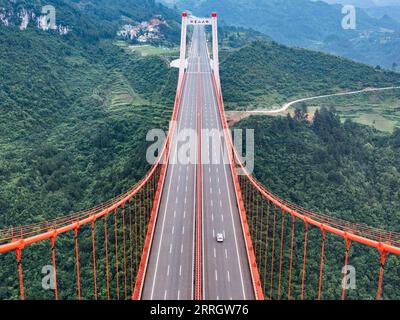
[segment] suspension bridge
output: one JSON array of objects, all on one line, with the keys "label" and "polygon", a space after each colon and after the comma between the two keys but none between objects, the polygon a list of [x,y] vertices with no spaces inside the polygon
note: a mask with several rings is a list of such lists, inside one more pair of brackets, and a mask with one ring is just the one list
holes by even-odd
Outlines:
[{"label": "suspension bridge", "polygon": [[[46,292],[45,298],[64,299],[226,300],[269,299],[345,299],[348,291],[344,285],[352,257],[363,262],[360,269],[368,279],[364,294],[371,298],[382,299],[385,286],[395,287],[390,276],[396,273],[394,259],[386,269],[389,256],[396,260],[400,253],[400,234],[345,221],[326,214],[317,213],[288,202],[271,192],[249,173],[233,145],[225,115],[219,72],[217,14],[204,18],[192,17],[183,12],[180,58],[171,64],[179,68],[177,92],[168,136],[157,160],[145,177],[124,194],[88,210],[26,226],[7,227],[0,230],[0,264],[6,268],[7,279],[0,279],[1,294],[9,299],[36,299],[35,293],[42,284],[43,273],[34,268],[50,263],[52,288]],[[178,138],[179,133],[189,129],[199,133],[192,145],[196,149],[194,162],[181,163],[173,161],[183,143]],[[206,129],[221,132],[219,148],[214,148],[205,142],[201,131]],[[212,49],[210,53],[205,30],[210,24],[212,32]],[[193,25],[190,47],[186,46],[187,28]],[[203,161],[213,157],[228,160],[223,162]],[[215,241],[218,234],[223,236],[223,243]],[[341,250],[343,256],[336,255]]]}]

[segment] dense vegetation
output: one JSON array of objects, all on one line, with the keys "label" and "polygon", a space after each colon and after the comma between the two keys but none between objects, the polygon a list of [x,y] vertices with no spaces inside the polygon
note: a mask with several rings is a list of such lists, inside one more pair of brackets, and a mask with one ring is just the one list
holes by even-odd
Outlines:
[{"label": "dense vegetation", "polygon": [[[272,191],[287,200],[318,212],[322,212],[354,222],[363,223],[388,230],[397,230],[400,222],[400,132],[398,128],[392,135],[380,133],[369,127],[356,124],[348,120],[343,124],[333,110],[323,109],[316,113],[313,123],[306,120],[304,112],[300,109],[294,118],[289,116],[276,118],[264,117],[251,117],[238,123],[237,128],[255,129],[255,168],[254,175]],[[379,265],[377,252],[353,243],[349,262],[357,269],[357,290],[349,290],[348,297],[353,298],[372,299],[376,293]],[[340,298],[340,275],[344,260],[344,241],[335,236],[328,236],[327,240],[323,298],[328,299]],[[316,298],[320,257],[321,232],[315,228],[311,228],[309,247],[306,284],[306,298]],[[386,267],[384,291],[384,298],[398,298],[398,285],[400,280],[397,272],[399,260],[391,256]],[[304,226],[297,220],[296,227],[294,294],[298,298],[301,284],[300,269],[302,257]],[[289,240],[285,240],[284,279],[288,277]],[[285,239],[290,239],[290,228],[286,227]],[[286,293],[286,279],[281,290]],[[291,219],[287,216],[287,227]]]},{"label": "dense vegetation", "polygon": [[[51,5],[56,9],[56,25],[68,26],[72,31],[73,35],[92,43],[97,40],[107,38],[115,38],[118,29],[124,24],[133,24],[148,20],[157,15],[161,15],[166,20],[167,24],[162,26],[162,30],[163,38],[161,42],[168,45],[173,45],[179,43],[179,16],[176,12],[156,3],[152,0],[133,1],[125,0],[105,0],[91,1],[69,0],[57,0],[41,1],[17,0],[12,2],[5,0],[0,0],[0,9],[4,9],[5,16],[9,23],[9,27],[15,27],[21,25],[21,17],[18,16],[25,10],[30,16],[32,12],[38,17],[41,13],[42,6]],[[32,29],[36,28],[36,21],[30,21],[28,28]],[[0,26],[3,27],[3,22]]]},{"label": "dense vegetation", "polygon": [[[147,145],[145,138],[148,129],[166,126],[172,106],[175,87],[175,70],[169,69],[166,58],[156,56],[145,58],[130,54],[107,42],[100,42],[93,45],[73,40],[67,41],[57,36],[33,30],[23,32],[0,29],[0,107],[2,111],[0,117],[1,147],[0,158],[0,175],[3,182],[0,187],[0,225],[18,225],[40,220],[87,207],[111,197],[125,190],[144,174],[146,170],[144,155]],[[114,96],[122,95],[114,85],[120,81],[134,93],[132,103],[115,110],[111,103]]]},{"label": "dense vegetation", "polygon": [[[56,217],[90,207],[123,192],[143,176],[148,167],[144,158],[147,145],[145,138],[148,129],[166,128],[172,108],[177,72],[167,66],[172,57],[165,54],[143,57],[115,45],[113,37],[121,15],[133,19],[147,19],[147,4],[156,13],[161,11],[150,1],[106,1],[91,2],[83,7],[79,1],[53,1],[60,6],[59,18],[75,27],[70,34],[62,37],[54,33],[40,31],[33,27],[21,32],[15,27],[0,27],[0,173],[0,226],[21,225]],[[305,206],[356,221],[361,221],[388,229],[396,229],[399,224],[399,131],[390,136],[379,134],[372,129],[349,122],[342,125],[336,115],[327,111],[320,111],[313,124],[288,118],[251,118],[240,123],[240,127],[255,128],[257,148],[255,175],[275,192]],[[258,107],[267,102],[277,103],[292,97],[370,86],[386,86],[400,83],[400,76],[330,56],[297,49],[290,49],[273,43],[258,41],[241,48],[246,42],[263,36],[232,28],[221,30],[223,47],[235,47],[224,52],[222,62],[223,87],[228,106],[235,108],[251,105]],[[41,275],[39,266],[51,263],[47,243],[41,243],[40,250],[24,249],[24,270],[27,280],[27,296],[51,298],[51,292],[43,292],[40,286]],[[62,298],[75,297],[74,279],[71,271],[74,267],[72,242],[64,238],[56,245],[65,249],[59,272]],[[15,255],[11,253],[0,261],[0,298],[18,298],[15,269]],[[81,233],[82,261],[90,261],[89,229]],[[82,296],[91,298],[91,265],[82,266],[86,291]],[[104,256],[99,261],[99,278],[104,279]],[[386,291],[393,297],[394,289]],[[175,33],[170,40],[180,37]],[[321,193],[328,195],[321,200]]]},{"label": "dense vegetation", "polygon": [[380,87],[400,85],[400,75],[374,68],[345,59],[326,54],[300,49],[289,48],[272,42],[262,41],[256,41],[236,50],[223,52],[221,59],[221,77],[225,100],[229,109],[266,108],[296,98],[324,94],[335,93],[339,91],[356,90],[368,87]]},{"label": "dense vegetation", "polygon": [[[70,12],[73,19],[64,23],[72,26],[72,32],[65,36],[38,30],[33,23],[26,30],[20,31],[15,24],[8,27],[0,26],[0,142],[0,227],[24,225],[57,217],[88,208],[124,192],[143,176],[149,167],[144,156],[148,145],[145,138],[149,128],[166,128],[171,114],[176,85],[177,71],[168,67],[170,60],[174,58],[167,55],[143,57],[114,45],[117,22],[103,23],[99,16],[81,11],[83,16],[77,15],[77,9],[64,3],[64,7],[57,7],[60,21]],[[51,264],[46,242],[24,250],[23,258],[26,294],[28,298],[51,298],[53,293],[42,289],[42,266]],[[61,298],[75,298],[74,260],[70,256],[70,243],[68,236],[57,239],[58,272]],[[15,255],[11,253],[0,256],[0,299],[18,298],[18,288],[14,271]],[[79,234],[82,261],[90,261],[90,231],[83,227]],[[91,266],[86,263],[82,266],[83,297],[92,299]],[[99,277],[104,278],[104,257],[98,257]],[[99,293],[103,298],[105,288],[99,287]],[[139,6],[147,2],[131,1]],[[140,21],[148,16],[141,17],[137,11],[137,17]],[[95,237],[102,237],[99,231]]]}]

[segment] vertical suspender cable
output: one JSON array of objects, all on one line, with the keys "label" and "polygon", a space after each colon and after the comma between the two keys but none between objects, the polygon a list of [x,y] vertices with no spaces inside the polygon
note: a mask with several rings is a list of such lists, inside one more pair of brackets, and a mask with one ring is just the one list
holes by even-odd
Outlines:
[{"label": "vertical suspender cable", "polygon": [[307,221],[305,221],[305,226],[304,243],[303,260],[302,271],[302,275],[301,294],[301,300],[304,300],[304,289],[305,281],[306,263],[307,251],[308,233],[308,228],[309,226]]},{"label": "vertical suspender cable", "polygon": [[17,262],[18,270],[19,285],[20,293],[20,300],[25,300],[24,286],[23,281],[22,260],[22,250],[19,248],[15,250]]},{"label": "vertical suspender cable", "polygon": [[292,299],[291,298],[291,291],[292,273],[293,260],[294,246],[294,235],[295,221],[296,219],[294,215],[292,215],[292,219],[291,236],[291,242],[290,255],[289,270],[288,289],[288,300]]},{"label": "vertical suspender cable", "polygon": [[119,272],[118,253],[118,230],[117,211],[119,209],[115,209],[114,212],[114,228],[115,248],[115,259],[116,279],[116,288],[117,300],[121,299],[120,298],[119,285]]},{"label": "vertical suspender cable", "polygon": [[131,296],[133,293],[133,285],[134,281],[133,274],[133,247],[132,228],[132,197],[129,201],[129,233],[130,251],[130,273],[131,291]]},{"label": "vertical suspender cable", "polygon": [[76,266],[76,270],[77,288],[77,292],[78,300],[81,300],[81,294],[80,277],[80,273],[79,254],[78,233],[78,228],[77,226],[74,230],[75,251]]},{"label": "vertical suspender cable", "polygon": [[92,243],[92,249],[93,265],[93,269],[94,287],[94,299],[97,300],[97,277],[96,258],[96,254],[95,235],[95,220],[92,220],[91,225]]},{"label": "vertical suspender cable", "polygon": [[261,268],[262,262],[262,244],[263,234],[264,216],[264,200],[261,194],[261,211],[260,228],[260,232],[259,247],[259,251],[258,258],[259,268]]},{"label": "vertical suspender cable", "polygon": [[321,230],[322,234],[321,253],[320,270],[319,280],[318,291],[318,300],[322,299],[321,298],[322,285],[323,277],[324,260],[325,242],[326,237],[326,233],[325,229],[322,228]]},{"label": "vertical suspender cable", "polygon": [[126,237],[125,226],[126,228],[125,219],[125,211],[126,203],[122,204],[122,223],[123,243],[123,263],[124,283],[124,289],[125,301],[127,298],[127,271],[126,252]]},{"label": "vertical suspender cable", "polygon": [[377,300],[381,300],[382,287],[383,281],[384,268],[386,260],[387,254],[386,252],[382,250],[381,252],[380,263],[380,268],[378,285],[377,296]]},{"label": "vertical suspender cable", "polygon": [[281,287],[282,271],[282,265],[283,253],[284,235],[284,229],[285,215],[285,211],[281,209],[281,218],[282,216],[281,225],[281,230],[280,249],[280,255],[279,266],[278,285],[278,300],[280,300]]},{"label": "vertical suspender cable", "polygon": [[54,290],[54,294],[55,300],[58,300],[58,293],[57,282],[56,263],[55,243],[55,236],[54,236],[50,238],[52,255],[52,260],[53,274]]},{"label": "vertical suspender cable", "polygon": [[105,251],[106,269],[106,286],[107,296],[107,300],[110,300],[110,282],[109,267],[108,248],[108,231],[107,218],[108,214],[107,213],[104,217],[104,233]]},{"label": "vertical suspender cable", "polygon": [[269,238],[269,223],[270,207],[270,203],[268,199],[267,200],[267,212],[266,227],[265,246],[264,245],[265,249],[264,256],[265,254],[264,269],[263,279],[264,285],[264,296],[268,296],[266,294],[266,286],[267,278],[266,279],[267,272],[268,256],[268,252],[269,242],[268,244]]},{"label": "vertical suspender cable", "polygon": [[351,242],[346,236],[345,241],[345,246],[346,244],[345,253],[345,260],[343,276],[342,281],[342,300],[344,300],[345,299],[346,283],[345,284],[347,274],[348,266],[348,259]]},{"label": "vertical suspender cable", "polygon": [[273,292],[273,281],[274,263],[275,240],[276,228],[276,206],[274,203],[274,208],[273,227],[273,235],[272,244],[271,251],[272,249],[271,256],[271,266],[270,271],[271,269],[270,276],[270,300],[272,300]]}]

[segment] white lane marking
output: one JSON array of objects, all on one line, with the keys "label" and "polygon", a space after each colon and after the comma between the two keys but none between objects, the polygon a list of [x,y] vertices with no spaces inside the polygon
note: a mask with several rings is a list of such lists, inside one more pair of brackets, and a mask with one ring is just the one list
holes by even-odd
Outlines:
[{"label": "white lane marking", "polygon": [[174,210],[174,218],[176,218],[176,210]]},{"label": "white lane marking", "polygon": [[216,248],[214,246],[214,258],[216,258]]},{"label": "white lane marking", "polygon": [[179,274],[179,276],[182,276],[182,265],[180,265]]},{"label": "white lane marking", "polygon": [[177,205],[178,203],[178,198],[177,196],[175,203],[176,202]]},{"label": "white lane marking", "polygon": [[168,265],[167,272],[167,276],[169,276],[170,272],[170,265]]},{"label": "white lane marking", "polygon": [[167,296],[167,290],[165,290],[164,296],[164,300],[166,300]]},{"label": "white lane marking", "polygon": [[213,239],[215,236],[215,229],[213,229]]},{"label": "white lane marking", "polygon": [[220,199],[220,206],[222,209],[222,201]]},{"label": "white lane marking", "polygon": [[215,280],[218,281],[218,273],[216,268],[215,271]]},{"label": "white lane marking", "polygon": [[[227,188],[228,192],[228,197],[231,216],[232,226],[233,226],[234,238],[236,248],[236,252],[238,260],[240,276],[243,296],[244,300],[246,300],[246,292],[245,292],[243,276],[238,245],[235,224],[233,214],[233,208],[231,198],[231,194],[230,189],[229,187]],[[215,119],[220,125],[220,122],[218,122],[217,109],[215,104],[216,98],[215,93],[211,88],[211,92],[214,98],[213,101]],[[226,166],[224,165],[223,167],[226,184],[226,186],[229,186],[227,173]],[[224,148],[221,144],[220,147],[220,151],[223,157],[224,154],[224,149],[227,148],[227,141],[225,141]],[[218,183],[219,185],[219,177],[217,177]],[[224,238],[225,236],[225,231],[224,233]]]},{"label": "white lane marking", "polygon": [[214,221],[214,214],[212,212],[212,221]]},{"label": "white lane marking", "polygon": [[224,216],[225,215],[221,214],[221,221],[224,222]]},{"label": "white lane marking", "polygon": [[185,188],[185,192],[189,191],[188,190],[188,186],[186,184]]},{"label": "white lane marking", "polygon": [[185,220],[186,217],[186,212],[185,210],[183,216]]},{"label": "white lane marking", "polygon": [[219,300],[219,296],[217,296],[217,300]]},{"label": "white lane marking", "polygon": [[174,234],[174,225],[172,228],[172,234]]},{"label": "white lane marking", "polygon": [[181,255],[183,252],[183,243],[181,246]]},{"label": "white lane marking", "polygon": [[184,235],[185,231],[185,227],[183,225],[182,231],[182,235]]},{"label": "white lane marking", "polygon": [[228,259],[227,249],[225,249],[225,258]]},{"label": "white lane marking", "polygon": [[221,190],[219,186],[218,191],[220,196],[221,194]]},{"label": "white lane marking", "polygon": [[178,293],[177,300],[180,300],[180,290],[178,290]]},{"label": "white lane marking", "polygon": [[169,253],[171,254],[172,252],[173,245],[171,242],[170,247]]},{"label": "white lane marking", "polygon": [[186,205],[187,203],[187,197],[185,197],[184,202]]},{"label": "white lane marking", "polygon": [[231,282],[229,269],[227,272],[228,282]]}]

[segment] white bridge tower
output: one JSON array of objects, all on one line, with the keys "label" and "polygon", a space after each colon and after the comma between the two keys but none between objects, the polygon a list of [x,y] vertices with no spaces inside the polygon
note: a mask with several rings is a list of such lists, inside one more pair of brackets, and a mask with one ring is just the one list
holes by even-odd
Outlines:
[{"label": "white bridge tower", "polygon": [[[218,45],[218,35],[217,16],[216,11],[212,13],[211,17],[201,18],[190,16],[185,12],[182,13],[181,35],[180,54],[180,58],[171,62],[171,66],[179,68],[179,72],[178,89],[180,89],[183,80],[183,76],[188,64],[186,59],[187,45],[187,25],[212,25],[212,54],[211,67],[213,71],[217,85],[218,90],[220,90],[219,64]],[[217,94],[221,94],[218,91]]]}]

